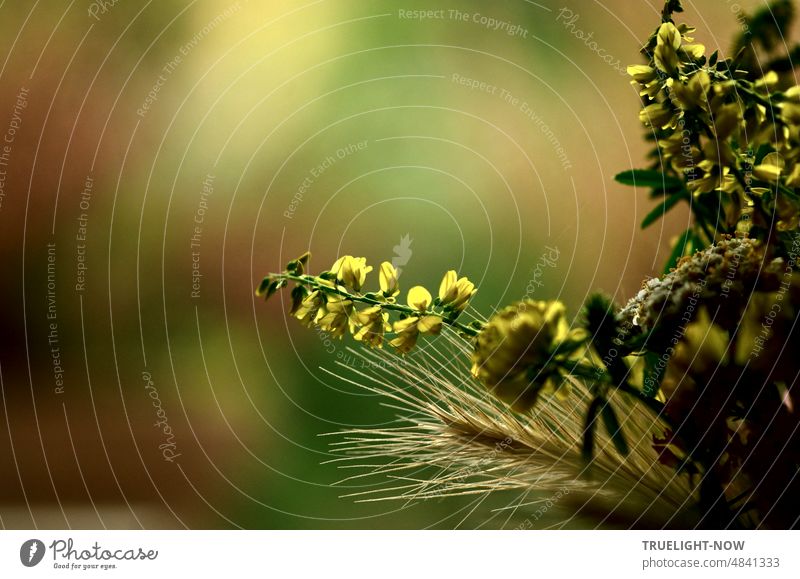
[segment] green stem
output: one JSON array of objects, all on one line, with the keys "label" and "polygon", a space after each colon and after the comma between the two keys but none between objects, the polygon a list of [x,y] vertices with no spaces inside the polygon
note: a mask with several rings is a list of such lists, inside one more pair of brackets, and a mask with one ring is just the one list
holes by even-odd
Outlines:
[{"label": "green stem", "polygon": [[477,336],[480,330],[452,319],[443,313],[431,310],[421,311],[402,304],[390,303],[359,294],[352,294],[340,286],[330,286],[320,282],[320,279],[314,276],[304,275],[300,276],[288,273],[273,274],[272,279],[283,279],[305,285],[329,294],[336,294],[355,302],[373,306],[377,305],[386,310],[402,313],[410,316],[433,315],[441,318],[444,323],[471,337]]},{"label": "green stem", "polygon": [[574,376],[599,381],[608,385],[620,391],[632,396],[646,406],[669,426],[673,426],[669,418],[666,414],[664,404],[654,398],[649,397],[645,393],[631,385],[626,381],[615,382],[607,372],[603,370],[598,371],[596,367],[580,363],[570,368],[565,368]]}]

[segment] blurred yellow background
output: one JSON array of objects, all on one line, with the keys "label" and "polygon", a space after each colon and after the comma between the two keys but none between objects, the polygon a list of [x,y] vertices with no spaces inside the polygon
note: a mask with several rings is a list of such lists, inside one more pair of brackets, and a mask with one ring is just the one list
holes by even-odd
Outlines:
[{"label": "blurred yellow background", "polygon": [[[521,296],[563,299],[575,315],[589,292],[602,289],[623,301],[634,294],[645,276],[658,274],[671,240],[688,217],[682,210],[643,233],[638,225],[652,206],[645,194],[613,183],[614,173],[645,164],[638,98],[623,71],[659,20],[657,0],[456,2],[194,0],[190,2],[125,0],[54,2],[0,2],[0,130],[6,141],[0,216],[3,255],[0,447],[0,524],[5,527],[401,528],[478,526],[469,497],[415,504],[356,503],[332,484],[347,475],[330,463],[328,431],[386,423],[395,416],[379,399],[319,371],[343,360],[348,343],[331,342],[287,319],[285,299],[261,303],[252,293],[262,276],[309,249],[316,272],[346,253],[402,264],[401,284],[437,286],[442,272],[453,267],[479,284],[474,306],[484,313]],[[698,25],[697,40],[725,53],[741,10],[761,4],[752,2],[685,2],[684,20]],[[555,250],[559,258],[537,271],[541,255]]]}]

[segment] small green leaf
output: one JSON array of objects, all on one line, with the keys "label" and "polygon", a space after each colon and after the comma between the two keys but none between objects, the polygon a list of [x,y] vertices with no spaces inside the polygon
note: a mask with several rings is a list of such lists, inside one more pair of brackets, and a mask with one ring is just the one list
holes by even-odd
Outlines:
[{"label": "small green leaf", "polygon": [[644,229],[663,216],[674,206],[680,201],[688,198],[684,190],[680,190],[665,198],[664,201],[649,212],[642,222],[641,228]]},{"label": "small green leaf", "polygon": [[666,22],[666,21],[670,20],[673,13],[679,13],[683,12],[683,8],[681,4],[680,0],[667,0],[664,7],[662,11],[662,21]]},{"label": "small green leaf", "polygon": [[291,290],[292,305],[290,310],[290,314],[294,314],[299,308],[302,302],[308,294],[308,290],[303,286],[298,284]]},{"label": "small green leaf", "polygon": [[602,397],[596,397],[589,405],[585,419],[583,436],[582,453],[583,460],[587,463],[591,462],[593,458],[595,442],[594,435],[597,419],[597,415],[605,401]]},{"label": "small green leaf", "polygon": [[625,171],[615,176],[615,180],[626,185],[634,185],[638,187],[644,187],[661,188],[667,191],[673,191],[683,187],[683,182],[679,178],[665,174],[659,171],[642,169],[632,169],[634,170]]},{"label": "small green leaf", "polygon": [[273,280],[269,275],[262,280],[256,290],[256,296],[261,297],[265,295],[269,287]]},{"label": "small green leaf", "polygon": [[298,258],[291,261],[287,264],[286,268],[286,272],[295,275],[303,275],[305,271],[305,267],[307,264],[311,255],[310,252],[306,252]]},{"label": "small green leaf", "polygon": [[284,279],[274,280],[268,287],[265,297],[265,300],[268,299],[278,291],[278,290],[287,285],[287,281]]},{"label": "small green leaf", "polygon": [[662,357],[653,352],[648,351],[644,355],[644,361],[645,365],[643,379],[643,394],[650,398],[655,397],[659,390],[661,382],[666,366],[664,362],[659,363]]},{"label": "small green leaf", "polygon": [[665,265],[664,274],[669,273],[672,269],[676,267],[678,261],[684,254],[692,234],[692,229],[690,228],[683,233],[677,241]]},{"label": "small green leaf", "polygon": [[619,453],[624,456],[629,455],[629,448],[626,440],[614,410],[610,403],[606,401],[602,408],[602,418],[607,432]]},{"label": "small green leaf", "polygon": [[715,50],[710,57],[709,62],[709,66],[715,66],[717,62],[718,58],[718,50]]},{"label": "small green leaf", "polygon": [[[691,242],[692,252],[705,250],[709,246],[706,243],[697,231],[693,230],[691,238]],[[711,243],[713,244],[713,240]]]}]

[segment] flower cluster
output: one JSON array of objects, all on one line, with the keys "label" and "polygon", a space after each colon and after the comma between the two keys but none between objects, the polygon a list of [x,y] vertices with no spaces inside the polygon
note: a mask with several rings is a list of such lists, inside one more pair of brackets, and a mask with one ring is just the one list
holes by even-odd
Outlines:
[{"label": "flower cluster", "polygon": [[783,496],[797,491],[799,486],[795,481],[800,458],[800,438],[796,408],[800,401],[792,385],[798,373],[796,354],[800,339],[795,328],[800,300],[800,274],[794,274],[784,287],[776,291],[755,293],[737,320],[710,314],[705,305],[687,327],[674,349],[661,384],[661,394],[665,400],[665,412],[677,426],[672,434],[672,443],[680,452],[701,462],[706,472],[721,482],[724,499],[735,505],[745,496],[751,508],[757,508],[759,524],[782,528],[796,525],[798,511],[795,503]]},{"label": "flower cluster", "polygon": [[[627,171],[616,178],[624,183],[649,186],[662,203],[645,219],[644,227],[680,201],[690,201],[695,220],[678,240],[662,277],[646,281],[639,293],[620,310],[604,295],[591,296],[576,327],[568,323],[562,302],[523,300],[503,308],[483,324],[458,321],[476,291],[474,284],[454,271],[445,273],[436,298],[423,286],[410,287],[402,303],[397,271],[388,261],[379,265],[379,291],[364,291],[371,268],[364,259],[345,255],[318,276],[306,274],[308,254],[290,262],[284,272],[265,277],[256,294],[268,297],[293,282],[291,315],[338,338],[347,333],[370,347],[381,347],[386,340],[401,354],[411,352],[421,335],[434,335],[448,325],[472,341],[471,374],[499,398],[521,411],[529,411],[545,391],[563,395],[576,382],[589,397],[580,437],[585,461],[593,461],[596,424],[601,422],[620,457],[630,456],[624,428],[610,402],[618,391],[640,404],[634,408],[651,413],[650,424],[665,435],[655,436],[651,460],[665,462],[697,482],[694,494],[704,526],[729,527],[749,517],[754,524],[784,528],[800,525],[800,476],[800,400],[796,385],[800,370],[800,270],[800,89],[775,55],[761,68],[755,51],[742,49],[735,59],[720,59],[716,52],[707,58],[704,46],[693,43],[691,27],[673,22],[672,14],[682,11],[680,0],[666,0],[661,22],[642,50],[649,62],[628,68],[644,104],[640,117],[655,139],[659,164],[652,169]],[[776,0],[769,17],[785,19],[773,31],[758,14],[750,19],[754,42],[774,53],[771,32],[787,30],[792,13],[786,0]]]},{"label": "flower cluster", "polygon": [[694,43],[690,35],[695,29],[672,21],[672,11],[681,10],[679,1],[665,7],[664,20],[641,51],[648,59],[648,64],[628,66],[628,71],[643,100],[640,120],[649,129],[657,144],[657,171],[636,170],[619,175],[622,182],[653,186],[653,196],[663,198],[662,203],[654,210],[657,217],[681,200],[690,201],[697,225],[697,235],[703,235],[710,244],[720,234],[747,231],[752,236],[767,239],[797,229],[800,222],[800,162],[800,85],[781,90],[781,78],[775,70],[762,68],[757,79],[749,79],[741,67],[741,58],[721,60],[716,52],[706,59],[704,46]]},{"label": "flower cluster", "polygon": [[[404,354],[413,350],[420,335],[434,335],[440,333],[444,325],[450,325],[466,335],[476,335],[480,324],[464,325],[457,320],[477,290],[472,282],[451,270],[444,274],[436,300],[423,286],[414,286],[408,290],[405,305],[397,301],[400,292],[397,269],[389,262],[383,262],[379,268],[379,292],[362,292],[368,275],[373,269],[363,257],[343,256],[336,260],[331,269],[315,276],[304,273],[311,254],[307,253],[288,264],[284,272],[265,277],[256,291],[256,295],[269,298],[278,290],[294,281],[295,286],[291,293],[292,301],[290,313],[306,326],[316,327],[334,337],[341,338],[348,332],[358,341],[375,348],[382,348],[387,332],[394,334],[388,343]],[[398,318],[391,323],[390,314],[396,314]]]},{"label": "flower cluster", "polygon": [[541,393],[565,392],[563,376],[568,373],[568,367],[564,363],[572,359],[585,341],[585,333],[580,329],[571,329],[566,319],[564,305],[557,301],[535,301],[527,299],[508,306],[490,318],[487,324],[477,337],[472,358],[472,374],[501,398],[521,410],[528,410],[533,406]]},{"label": "flower cluster", "polygon": [[697,303],[700,299],[711,309],[733,319],[737,319],[754,289],[765,291],[776,289],[780,282],[780,276],[787,264],[783,258],[770,258],[767,253],[767,246],[755,240],[725,236],[715,244],[690,256],[683,257],[669,273],[646,281],[641,289],[617,314],[619,321],[635,332],[649,333],[649,342],[652,346],[658,341],[672,337],[675,329],[684,325],[693,318]]}]

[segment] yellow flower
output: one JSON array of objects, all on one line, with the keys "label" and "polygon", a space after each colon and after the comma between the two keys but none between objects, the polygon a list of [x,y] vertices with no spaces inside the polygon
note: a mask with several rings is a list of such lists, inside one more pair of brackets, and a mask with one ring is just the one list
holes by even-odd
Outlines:
[{"label": "yellow flower", "polygon": [[675,128],[682,113],[676,115],[667,105],[660,103],[653,103],[640,110],[639,119],[645,126],[660,129]]},{"label": "yellow flower", "polygon": [[738,104],[734,103],[729,103],[718,107],[714,112],[713,126],[717,140],[721,141],[726,139],[734,133],[741,123],[740,114],[740,108]]},{"label": "yellow flower", "polygon": [[629,65],[627,68],[627,73],[637,82],[641,84],[646,84],[656,79],[657,77],[656,71],[651,67],[647,65]]},{"label": "yellow flower", "polygon": [[[687,415],[692,414],[703,389],[710,388],[710,383],[722,372],[722,368],[728,364],[728,349],[730,341],[728,333],[721,327],[712,321],[706,308],[702,307],[694,320],[687,326],[684,334],[676,346],[667,366],[661,386],[661,390],[673,418],[677,420],[686,419]],[[700,408],[697,412],[702,412],[705,408]]]},{"label": "yellow flower", "polygon": [[796,328],[800,290],[800,274],[785,275],[781,286],[775,291],[765,292],[757,291],[752,293],[737,328],[735,344],[736,350],[734,358],[737,365],[753,370],[776,381],[785,381],[790,384],[795,381],[797,370],[797,350],[798,338]]},{"label": "yellow flower", "polygon": [[399,292],[398,279],[398,275],[397,271],[391,263],[385,261],[380,265],[379,274],[379,279],[381,291],[385,297],[395,297]]},{"label": "yellow flower", "polygon": [[674,76],[678,71],[679,60],[677,52],[681,45],[681,34],[672,22],[665,22],[660,27],[657,34],[657,43],[654,55],[655,63],[658,69],[672,76]]},{"label": "yellow flower", "polygon": [[428,315],[421,318],[417,324],[417,327],[420,333],[427,334],[437,334],[440,332],[443,325],[443,319],[437,315]]},{"label": "yellow flower", "polygon": [[357,258],[349,255],[347,255],[338,259],[331,268],[331,273],[335,274],[338,282],[356,291],[360,291],[365,281],[367,274],[372,271],[372,267],[366,265],[366,259],[362,257]]},{"label": "yellow flower", "polygon": [[685,333],[681,340],[675,348],[675,352],[670,361],[673,369],[668,368],[668,372],[675,371],[681,376],[688,374],[695,377],[705,376],[709,377],[721,365],[727,364],[727,351],[729,343],[728,333],[712,321],[706,308],[704,307],[699,311],[695,320],[687,326]]},{"label": "yellow flower", "polygon": [[634,86],[641,85],[642,88],[639,94],[643,96],[647,95],[651,100],[655,98],[662,88],[661,81],[658,77],[656,70],[650,66],[646,65],[631,65],[627,67],[628,74],[635,79],[630,82]]},{"label": "yellow flower", "polygon": [[311,325],[314,323],[318,313],[323,304],[323,295],[319,290],[315,290],[303,299],[295,310],[294,315],[299,321],[305,325]]},{"label": "yellow flower", "polygon": [[680,49],[682,53],[683,53],[692,60],[698,60],[704,56],[705,50],[705,46],[701,44],[697,43],[698,44],[683,44]]},{"label": "yellow flower", "polygon": [[465,277],[458,278],[457,274],[454,270],[450,270],[445,274],[440,285],[439,292],[439,299],[442,305],[454,310],[461,311],[466,308],[469,300],[476,292],[474,284]]},{"label": "yellow flower", "polygon": [[706,172],[703,176],[687,182],[687,188],[693,193],[697,195],[717,190],[728,192],[733,192],[737,186],[737,182],[734,176],[730,174],[730,168],[726,166],[721,167],[707,159],[698,164],[698,168]]},{"label": "yellow flower", "polygon": [[381,348],[383,343],[384,333],[392,327],[388,323],[389,314],[384,312],[380,306],[373,306],[355,314],[355,316],[358,322],[362,327],[354,334],[354,338],[374,348]]},{"label": "yellow flower", "polygon": [[[778,84],[780,79],[778,75],[774,70],[770,70],[759,79],[755,81],[754,88],[761,90],[767,93],[775,89]],[[787,96],[790,93],[787,91]]]},{"label": "yellow flower", "polygon": [[786,185],[790,187],[796,187],[800,186],[800,164],[795,164],[790,173],[786,176]]},{"label": "yellow flower", "polygon": [[672,101],[683,110],[692,110],[698,108],[708,111],[708,92],[711,84],[709,76],[705,71],[701,70],[692,76],[687,84],[671,79],[668,83],[671,89],[670,96]]},{"label": "yellow flower", "polygon": [[778,153],[773,152],[765,156],[761,163],[753,168],[752,171],[754,177],[760,180],[773,183],[777,182],[783,171],[785,163]]},{"label": "yellow flower", "polygon": [[419,317],[411,317],[394,322],[393,330],[397,335],[394,339],[390,340],[390,345],[396,348],[399,352],[404,354],[409,352],[416,344],[419,334],[419,329],[418,327]]},{"label": "yellow flower", "polygon": [[777,231],[791,231],[797,228],[800,223],[800,209],[795,201],[789,199],[785,193],[781,191],[776,194],[775,205],[775,212],[778,219],[776,226]]},{"label": "yellow flower", "polygon": [[543,388],[552,388],[556,386],[550,381],[559,374],[555,367],[550,368],[556,348],[567,339],[577,339],[579,334],[570,331],[565,315],[565,308],[562,302],[523,300],[505,308],[493,316],[477,337],[472,357],[472,374],[488,387],[499,397],[523,410],[531,407]]},{"label": "yellow flower", "polygon": [[432,300],[432,296],[428,290],[421,286],[414,286],[408,291],[407,301],[408,305],[417,310],[424,311],[428,308]]},{"label": "yellow flower", "polygon": [[354,309],[353,302],[339,295],[334,294],[328,296],[326,303],[319,309],[316,317],[315,322],[320,329],[331,334],[331,336],[341,338],[349,326],[352,330],[353,326],[353,322],[352,318]]}]

